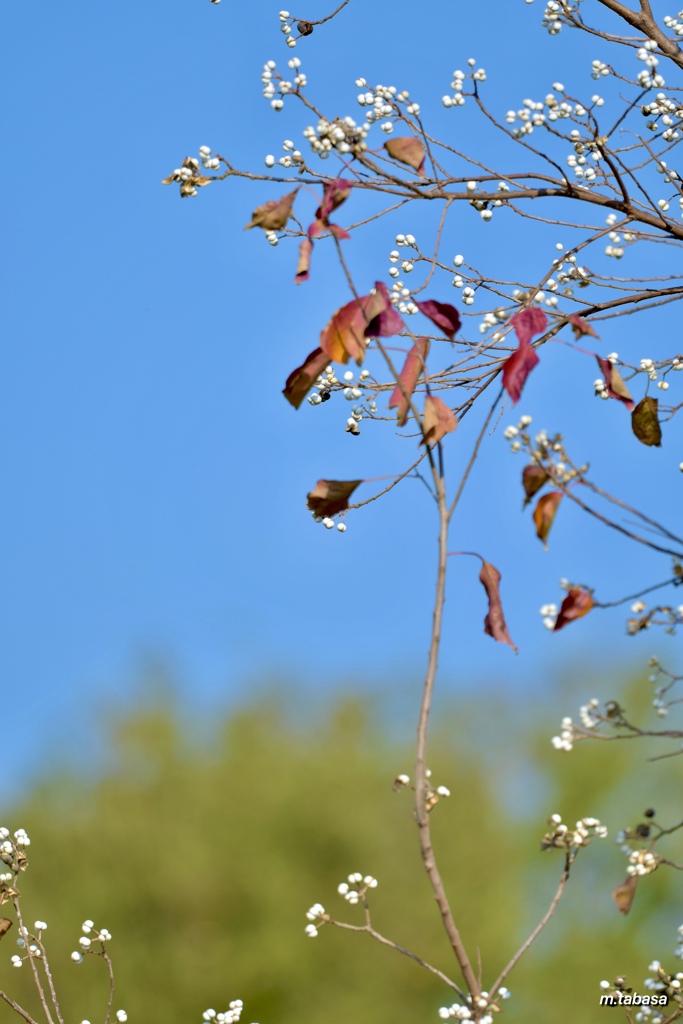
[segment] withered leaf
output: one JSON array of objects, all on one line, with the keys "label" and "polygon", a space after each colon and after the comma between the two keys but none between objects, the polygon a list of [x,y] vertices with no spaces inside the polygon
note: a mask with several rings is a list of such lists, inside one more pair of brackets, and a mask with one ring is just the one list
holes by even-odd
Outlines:
[{"label": "withered leaf", "polygon": [[382,282],[377,282],[375,293],[354,299],[336,311],[321,333],[320,346],[332,361],[344,364],[353,358],[359,365],[362,363],[367,345],[368,329],[378,315],[386,309],[389,303],[388,291]]},{"label": "withered leaf", "polygon": [[0,916],[0,939],[9,930],[13,923],[11,920]]},{"label": "withered leaf", "polygon": [[367,325],[364,332],[366,337],[389,337],[399,333],[404,329],[405,325],[400,315],[391,303],[390,295],[384,282],[378,281],[375,287],[380,298],[383,302],[383,306]]},{"label": "withered leaf", "polygon": [[456,309],[452,305],[434,300],[426,300],[424,301],[416,301],[415,304],[421,312],[425,315],[437,326],[442,329],[448,338],[452,341],[455,334],[461,325],[460,317]]},{"label": "withered leaf", "polygon": [[525,467],[522,474],[522,482],[525,494],[524,508],[528,505],[535,494],[542,488],[549,478],[548,474],[542,466],[532,463]]},{"label": "withered leaf", "polygon": [[584,616],[593,608],[593,599],[591,594],[587,591],[579,587],[571,587],[568,592],[562,603],[553,631],[558,631],[563,628],[566,624]]},{"label": "withered leaf", "polygon": [[298,192],[298,188],[279,199],[269,201],[254,210],[251,221],[245,226],[245,230],[255,227],[259,227],[267,231],[277,231],[285,227],[291,214],[294,200]]},{"label": "withered leaf", "polygon": [[513,327],[521,344],[529,343],[534,335],[542,333],[546,329],[548,322],[546,314],[539,307],[533,306],[521,310],[510,318],[510,323]]},{"label": "withered leaf", "polygon": [[445,404],[442,400],[434,396],[426,395],[423,417],[424,436],[420,444],[431,445],[441,440],[446,433],[454,431],[457,426],[457,420],[454,414]]},{"label": "withered leaf", "polygon": [[596,332],[588,321],[576,314],[573,314],[568,317],[568,321],[572,328],[576,339],[577,339],[583,336],[591,336],[597,338],[601,337]]},{"label": "withered leaf", "polygon": [[315,348],[307,357],[303,364],[294,370],[288,377],[283,393],[293,407],[298,409],[317,378],[329,363],[329,357],[319,348]]},{"label": "withered leaf", "polygon": [[558,508],[563,496],[563,491],[553,491],[541,497],[538,502],[533,514],[533,518],[536,528],[537,535],[542,542],[547,551],[547,538],[553,523]]},{"label": "withered leaf", "polygon": [[625,882],[615,888],[612,893],[612,896],[620,913],[624,915],[628,914],[633,902],[638,882],[638,876],[628,876]]},{"label": "withered leaf", "polygon": [[415,169],[420,176],[424,176],[425,153],[423,144],[420,140],[412,136],[389,139],[384,145],[390,157]]},{"label": "withered leaf", "polygon": [[328,517],[348,508],[348,500],[355,489],[363,482],[362,480],[340,481],[320,479],[314,488],[307,496],[307,507],[317,515]]},{"label": "withered leaf", "polygon": [[309,279],[310,263],[313,246],[313,242],[309,238],[305,238],[300,242],[298,261],[295,277],[295,283],[298,284]]},{"label": "withered leaf", "polygon": [[633,410],[635,404],[617,368],[607,359],[596,356],[597,361],[604,378],[608,395],[623,402],[628,410]]},{"label": "withered leaf", "polygon": [[486,634],[492,636],[496,641],[509,644],[516,653],[518,649],[511,639],[505,621],[499,589],[501,574],[491,563],[484,561],[479,578],[485,589],[489,600],[489,609],[484,621],[484,630]]},{"label": "withered leaf", "polygon": [[647,446],[661,446],[661,429],[658,417],[658,399],[646,395],[638,404],[632,412],[632,430],[637,439]]},{"label": "withered leaf", "polygon": [[524,385],[529,374],[540,361],[538,355],[528,342],[520,342],[517,350],[504,362],[502,372],[503,385],[514,405],[518,402],[521,396]]},{"label": "withered leaf", "polygon": [[409,399],[413,393],[420,375],[424,371],[427,356],[429,351],[430,343],[427,338],[418,338],[407,356],[403,367],[399,375],[399,379],[403,385],[403,391],[397,383],[389,402],[389,408],[398,407],[398,426],[404,426],[407,420],[409,408]]}]

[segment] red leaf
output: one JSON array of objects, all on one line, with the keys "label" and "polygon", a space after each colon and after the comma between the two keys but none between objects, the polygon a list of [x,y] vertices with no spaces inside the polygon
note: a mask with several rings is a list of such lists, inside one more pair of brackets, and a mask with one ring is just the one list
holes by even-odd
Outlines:
[{"label": "red leaf", "polygon": [[529,343],[534,335],[541,333],[546,329],[548,323],[546,314],[540,308],[532,306],[524,309],[513,315],[510,319],[510,323],[513,327],[521,344]]},{"label": "red leaf", "polygon": [[351,180],[337,179],[324,185],[322,202],[316,211],[315,218],[327,223],[328,216],[343,203],[348,197],[354,184]]},{"label": "red leaf", "polygon": [[563,628],[568,623],[584,616],[593,608],[593,600],[591,594],[579,587],[571,587],[563,601],[553,631],[557,631]]},{"label": "red leaf", "polygon": [[253,213],[250,223],[246,225],[245,230],[255,227],[259,227],[267,231],[273,231],[280,230],[286,226],[292,211],[293,202],[298,192],[298,188],[276,201],[272,200],[256,208]]},{"label": "red leaf", "polygon": [[446,335],[452,341],[455,334],[461,325],[460,317],[456,309],[452,305],[439,302],[435,300],[428,300],[420,302],[415,302],[415,304],[421,312],[425,315],[437,326],[441,328]]},{"label": "red leaf", "polygon": [[420,176],[424,176],[425,151],[422,142],[413,136],[394,138],[387,141],[384,146],[391,158],[399,162],[406,164],[416,170]]},{"label": "red leaf", "polygon": [[525,494],[524,508],[528,505],[534,495],[542,488],[549,478],[548,474],[542,466],[532,463],[525,467],[522,474],[522,482]]},{"label": "red leaf", "polygon": [[516,653],[518,649],[511,639],[505,621],[499,589],[501,574],[491,563],[484,561],[479,578],[485,589],[489,600],[489,609],[484,621],[484,630],[486,634],[492,636],[496,641],[509,644]]},{"label": "red leaf", "polygon": [[441,440],[446,433],[454,431],[457,426],[457,419],[453,413],[442,400],[437,397],[426,395],[423,418],[424,436],[420,444],[431,445]]},{"label": "red leaf", "polygon": [[380,297],[384,304],[382,309],[378,313],[367,325],[364,332],[366,337],[389,337],[399,333],[404,329],[405,325],[400,315],[392,305],[387,287],[383,282],[379,281],[375,283],[376,295]]},{"label": "red leaf", "polygon": [[406,424],[409,408],[409,403],[408,399],[412,396],[418,380],[425,367],[430,345],[429,338],[418,338],[407,356],[403,367],[399,375],[399,379],[403,385],[405,396],[398,383],[392,393],[389,403],[389,409],[398,406],[398,426],[402,427]]},{"label": "red leaf", "polygon": [[533,514],[533,519],[536,526],[537,537],[544,543],[544,547],[547,549],[547,538],[554,521],[555,516],[560,503],[563,497],[563,491],[553,491],[541,497],[538,502]]},{"label": "red leaf", "polygon": [[308,237],[301,241],[299,249],[299,254],[297,268],[295,278],[295,283],[298,284],[309,279],[309,275],[311,256],[313,247],[313,243]]},{"label": "red leaf", "polygon": [[362,480],[340,481],[320,479],[312,491],[307,496],[307,507],[317,515],[328,517],[348,508],[348,499],[356,488],[363,482]]},{"label": "red leaf", "polygon": [[534,349],[526,342],[520,342],[518,349],[504,362],[502,371],[503,385],[515,405],[521,396],[524,385],[529,374],[540,360]]},{"label": "red leaf", "polygon": [[317,378],[329,363],[329,356],[319,348],[315,348],[309,355],[301,366],[292,371],[287,380],[283,393],[292,406],[298,409]]},{"label": "red leaf", "polygon": [[576,314],[572,314],[567,319],[573,330],[576,339],[585,336],[599,337],[588,321]]},{"label": "red leaf", "polygon": [[604,378],[608,395],[623,402],[629,411],[634,409],[635,404],[617,368],[607,359],[596,356],[597,361]]}]

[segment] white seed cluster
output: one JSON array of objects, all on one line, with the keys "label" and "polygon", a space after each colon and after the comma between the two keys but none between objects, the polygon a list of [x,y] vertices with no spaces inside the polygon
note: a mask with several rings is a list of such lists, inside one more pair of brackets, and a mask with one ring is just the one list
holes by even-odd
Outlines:
[{"label": "white seed cluster", "polygon": [[206,1010],[202,1016],[202,1020],[210,1024],[236,1024],[239,1022],[243,1008],[243,1001],[238,999],[230,1002],[228,1010],[218,1013],[212,1008]]},{"label": "white seed cluster", "polygon": [[364,876],[359,872],[349,874],[347,881],[340,883],[337,888],[337,892],[350,904],[355,905],[359,903],[365,896],[368,889],[372,889],[377,887],[378,883],[377,879],[370,875]]},{"label": "white seed cluster", "polygon": [[510,999],[511,993],[505,986],[501,986],[492,997],[487,991],[483,991],[474,999],[468,995],[466,1004],[455,1003],[450,1006],[444,1006],[439,1009],[438,1014],[441,1020],[448,1020],[452,1018],[459,1020],[470,1020],[476,1017],[480,1024],[493,1024],[494,1014],[500,1010],[499,1001]]},{"label": "white seed cluster", "polygon": [[631,851],[629,848],[629,863],[627,869],[627,875],[632,876],[642,876],[650,874],[656,870],[661,860],[658,854],[652,851],[642,850]]},{"label": "white seed cluster", "polygon": [[582,847],[588,846],[593,838],[606,838],[608,829],[600,823],[599,819],[592,817],[586,817],[577,821],[574,829],[569,828],[562,820],[560,814],[554,814],[547,820],[552,829],[544,835],[541,846],[543,850],[554,848],[559,848],[570,852]]}]

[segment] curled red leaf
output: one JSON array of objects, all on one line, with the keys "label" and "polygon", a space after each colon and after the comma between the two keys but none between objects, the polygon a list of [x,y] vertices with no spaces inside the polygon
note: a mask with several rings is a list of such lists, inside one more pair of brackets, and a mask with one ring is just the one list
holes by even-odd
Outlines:
[{"label": "curled red leaf", "polygon": [[351,180],[337,179],[336,180],[326,183],[323,190],[323,199],[315,214],[316,218],[326,223],[329,215],[343,203],[349,196],[354,184]]},{"label": "curled red leaf", "polygon": [[541,497],[538,502],[533,514],[533,518],[536,528],[536,534],[543,543],[547,551],[547,538],[554,521],[555,516],[560,503],[563,497],[563,491],[553,491]]},{"label": "curled red leaf", "polygon": [[425,152],[422,142],[413,136],[389,139],[383,146],[391,158],[416,170],[420,176],[424,176]]},{"label": "curled red leaf", "polygon": [[553,631],[557,631],[563,628],[567,624],[588,614],[593,606],[593,599],[591,594],[587,591],[579,587],[571,587],[568,592],[562,603]]},{"label": "curled red leaf", "polygon": [[298,284],[308,280],[309,276],[311,257],[313,247],[313,243],[308,237],[301,241],[299,249],[299,254],[297,268],[295,276],[295,283]]},{"label": "curled red leaf", "polygon": [[484,561],[479,577],[486,591],[489,602],[489,609],[484,621],[484,630],[486,634],[492,636],[496,641],[509,644],[516,653],[518,649],[511,639],[505,621],[500,593],[500,586],[501,574],[491,563]]},{"label": "curled red leaf", "polygon": [[320,479],[312,490],[307,496],[307,507],[317,515],[328,517],[348,508],[348,500],[355,489],[363,482],[362,480],[342,481]]},{"label": "curled red leaf", "polygon": [[424,301],[416,301],[415,304],[421,312],[425,315],[437,326],[443,331],[450,340],[453,340],[455,334],[461,325],[460,317],[456,309],[452,305],[434,300],[426,300]]},{"label": "curled red leaf", "polygon": [[367,325],[364,332],[366,337],[389,337],[399,333],[406,327],[398,311],[393,307],[387,287],[383,282],[379,281],[375,284],[377,297],[384,303],[379,311]]},{"label": "curled red leaf", "polygon": [[530,342],[533,336],[541,333],[546,329],[548,322],[546,314],[539,307],[533,306],[519,311],[510,318],[510,323],[513,327],[517,335],[520,344],[525,344]]},{"label": "curled red leaf", "polygon": [[389,402],[389,408],[398,407],[398,426],[404,426],[407,420],[409,408],[409,400],[413,393],[419,378],[425,367],[430,345],[429,338],[418,338],[407,356],[403,367],[399,375],[399,379],[403,386],[403,391],[397,383]]},{"label": "curled red leaf", "polygon": [[446,433],[454,431],[457,426],[457,420],[454,414],[445,404],[442,400],[434,396],[426,395],[423,418],[424,436],[420,444],[431,445],[441,440]]},{"label": "curled red leaf", "polygon": [[568,321],[571,326],[575,336],[577,339],[583,336],[591,336],[599,339],[599,336],[588,321],[576,314],[573,314],[568,317]]},{"label": "curled red leaf", "polygon": [[608,395],[622,402],[629,411],[634,409],[635,404],[617,368],[607,359],[596,356],[598,364],[603,375]]},{"label": "curled red leaf", "polygon": [[272,200],[256,208],[253,213],[251,221],[246,225],[245,230],[255,227],[259,227],[267,231],[277,231],[285,227],[291,214],[294,200],[298,192],[298,188],[276,201]]},{"label": "curled red leaf", "polygon": [[402,320],[391,304],[388,290],[382,281],[375,284],[375,291],[371,294],[354,299],[335,313],[321,334],[321,349],[328,353],[329,358],[336,362],[345,363],[353,359],[360,365],[363,360],[369,337],[389,336],[399,332],[404,326]]},{"label": "curled red leaf", "polygon": [[521,396],[524,385],[529,374],[540,361],[538,355],[528,342],[520,342],[517,350],[504,362],[502,372],[503,385],[514,405],[518,402]]},{"label": "curled red leaf", "polygon": [[329,356],[318,347],[311,352],[302,365],[295,369],[288,377],[283,393],[293,407],[298,409],[310,389],[329,362]]}]

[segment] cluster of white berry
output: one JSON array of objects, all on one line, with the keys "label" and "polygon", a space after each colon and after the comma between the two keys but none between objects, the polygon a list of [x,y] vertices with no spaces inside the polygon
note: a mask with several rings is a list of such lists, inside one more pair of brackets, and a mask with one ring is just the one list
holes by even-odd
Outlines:
[{"label": "cluster of white berry", "polygon": [[[276,161],[282,166],[288,168],[294,166],[300,166],[304,164],[304,160],[302,154],[295,146],[294,142],[288,139],[284,139],[282,147],[286,155],[281,157]],[[268,168],[272,168],[276,162],[275,155],[269,154],[264,159],[265,164]]]},{"label": "cluster of white berry", "polygon": [[452,1018],[463,1021],[475,1018],[481,1024],[493,1024],[494,1017],[492,1013],[498,1012],[501,1008],[498,1004],[500,999],[507,1000],[511,995],[510,991],[502,985],[492,997],[488,992],[482,991],[477,997],[467,996],[468,1005],[455,1003],[450,1006],[440,1007],[438,1014],[441,1020],[448,1020]]},{"label": "cluster of white berry", "polygon": [[[574,742],[585,738],[576,728],[571,717],[566,716],[561,720],[561,733],[551,738],[551,743],[556,750],[572,751]],[[582,729],[587,732],[597,730],[604,719],[602,715],[595,715],[600,703],[597,698],[593,698],[579,708],[579,714]],[[558,614],[555,605],[548,605],[541,609],[541,612],[555,608],[554,615]],[[609,704],[607,710],[609,711]]]},{"label": "cluster of white berry", "polygon": [[665,78],[655,70],[659,62],[653,51],[657,49],[657,43],[652,40],[648,40],[636,52],[637,59],[645,63],[646,67],[638,73],[637,78],[638,83],[644,88],[663,87],[665,84]]},{"label": "cluster of white berry", "polygon": [[640,850],[632,851],[629,847],[625,847],[625,851],[629,853],[629,863],[627,869],[627,875],[632,876],[643,876],[649,874],[655,871],[661,862],[660,856],[656,852],[645,850]]},{"label": "cluster of white berry", "polygon": [[571,829],[563,823],[560,814],[554,814],[547,820],[552,829],[544,835],[541,846],[543,850],[558,848],[570,851],[589,845],[593,838],[606,838],[608,829],[600,823],[599,819],[592,817],[585,817],[576,822],[575,828]]},{"label": "cluster of white berry", "polygon": [[[83,923],[82,928],[83,935],[79,939],[79,944],[82,951],[87,952],[91,951],[92,942],[98,942],[102,944],[102,950],[106,942],[112,939],[111,933],[105,928],[95,928],[93,921],[89,919]],[[76,963],[83,963],[83,956],[80,951],[75,951],[71,953],[71,960]]]},{"label": "cluster of white berry", "polygon": [[[662,139],[667,142],[676,140],[681,136],[677,129],[680,125],[680,120],[683,116],[683,110],[680,102],[667,97],[665,93],[659,92],[655,99],[641,106],[641,113],[650,120],[646,121],[646,126],[651,132],[660,131],[660,122],[664,127],[662,134]],[[665,181],[679,177],[675,171],[668,171]],[[667,166],[664,162],[661,166],[657,165],[657,169],[661,174]]]},{"label": "cluster of white berry", "polygon": [[683,11],[679,11],[676,16],[664,16],[662,20],[666,28],[679,36],[683,36]]},{"label": "cluster of white berry", "polygon": [[202,1020],[210,1024],[236,1024],[239,1022],[243,1008],[243,1001],[238,999],[230,1002],[228,1010],[218,1013],[213,1009],[207,1009],[202,1016]]},{"label": "cluster of white berry", "polygon": [[[451,791],[447,786],[441,785],[434,787],[430,784],[425,794],[425,802],[427,811],[430,812],[440,799],[445,799],[451,796]],[[407,774],[403,773],[394,778],[393,789],[398,790],[411,786],[411,782],[410,778]],[[427,780],[431,779],[432,771],[427,769],[426,774]]]},{"label": "cluster of white berry", "polygon": [[283,78],[277,71],[276,61],[270,60],[265,63],[261,77],[264,98],[270,101],[270,105],[274,110],[279,111],[284,107],[284,96],[299,90],[307,85],[307,77],[301,70],[301,61],[297,58],[292,58],[288,63],[288,67],[295,72],[292,81]]},{"label": "cluster of white berry", "polygon": [[466,95],[463,91],[464,81],[468,78],[475,82],[486,81],[487,76],[484,68],[476,68],[476,62],[475,58],[469,58],[467,62],[471,70],[470,72],[466,73],[458,69],[453,72],[453,78],[450,84],[454,94],[445,94],[442,98],[443,106],[447,108],[462,106],[466,103]]},{"label": "cluster of white berry", "polygon": [[[23,957],[16,954],[10,957],[10,961],[13,967],[18,968],[22,966],[24,961],[30,957],[40,958],[43,954],[42,946],[31,942],[30,939],[36,936],[30,936],[28,931],[25,929],[16,942],[21,949],[27,949],[27,954]],[[46,921],[38,920],[34,923],[34,927],[38,942],[41,942],[42,934],[48,927]]]},{"label": "cluster of white berry", "polygon": [[284,10],[279,12],[280,29],[285,37],[286,44],[291,48],[296,47],[296,40],[292,34],[294,20],[288,11]]}]

